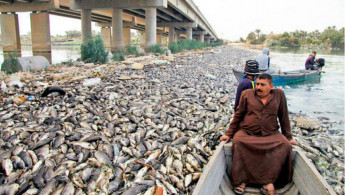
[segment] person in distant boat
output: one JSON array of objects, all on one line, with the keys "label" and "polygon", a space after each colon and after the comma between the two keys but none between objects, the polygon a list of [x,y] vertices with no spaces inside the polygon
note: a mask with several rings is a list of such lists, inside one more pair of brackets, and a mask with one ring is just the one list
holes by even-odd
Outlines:
[{"label": "person in distant boat", "polygon": [[[230,180],[236,194],[243,194],[247,184],[256,184],[263,185],[260,190],[264,194],[275,194],[275,189],[274,185],[278,184],[280,185],[285,184],[291,180],[292,172],[292,145],[299,145],[292,137],[286,98],[284,92],[280,89],[273,89],[272,77],[268,74],[264,73],[259,75],[256,81],[256,88],[252,90],[247,90],[243,91],[237,109],[228,129],[219,140],[229,142],[232,138],[232,163]],[[279,119],[281,129],[280,133],[277,118]]]},{"label": "person in distant boat", "polygon": [[315,64],[316,60],[315,59],[316,55],[316,51],[313,51],[311,55],[310,54],[305,63],[305,69],[308,70],[318,70],[319,72],[323,72],[319,66]]},{"label": "person in distant boat", "polygon": [[276,72],[272,69],[270,69],[270,63],[269,50],[268,48],[264,48],[262,54],[258,55],[256,58],[256,60],[259,64],[259,69],[260,73],[274,74],[272,73]]},{"label": "person in distant boat", "polygon": [[244,76],[242,81],[238,85],[236,94],[234,110],[236,111],[236,109],[239,103],[240,98],[242,91],[246,90],[247,89],[253,89],[255,88],[254,81],[256,77],[259,73],[258,64],[258,62],[254,60],[248,60],[245,65],[244,72]]}]

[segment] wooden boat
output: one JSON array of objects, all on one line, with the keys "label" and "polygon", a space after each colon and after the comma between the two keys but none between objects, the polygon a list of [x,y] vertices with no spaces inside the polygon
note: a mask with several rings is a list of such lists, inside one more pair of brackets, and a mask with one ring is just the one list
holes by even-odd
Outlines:
[{"label": "wooden boat", "polygon": [[[320,78],[321,74],[321,73],[315,70],[308,70],[302,69],[304,70],[299,70],[282,72],[275,74],[271,74],[271,77],[272,75],[274,85],[283,85],[290,84],[307,81],[310,80],[316,80]],[[234,74],[236,78],[238,81],[239,83],[243,78],[244,74],[243,71],[240,71],[233,69]]]},{"label": "wooden boat", "polygon": [[[231,185],[229,177],[231,168],[231,144],[225,144],[225,142],[221,142],[206,166],[193,192],[193,195],[219,195],[217,194],[231,195],[235,194]],[[294,147],[293,152],[293,171],[292,182],[291,182],[280,189],[276,189],[277,194],[296,195],[300,194],[303,195],[336,195],[336,193],[316,169],[314,165],[307,158],[297,147]],[[250,187],[246,187],[244,194],[249,195],[260,194],[259,188]]]}]

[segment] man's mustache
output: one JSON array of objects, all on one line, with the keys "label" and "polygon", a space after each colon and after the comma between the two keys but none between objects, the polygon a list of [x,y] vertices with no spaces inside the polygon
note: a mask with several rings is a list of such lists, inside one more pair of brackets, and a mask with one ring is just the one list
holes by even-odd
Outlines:
[{"label": "man's mustache", "polygon": [[262,90],[260,89],[258,89],[255,91],[262,92]]}]

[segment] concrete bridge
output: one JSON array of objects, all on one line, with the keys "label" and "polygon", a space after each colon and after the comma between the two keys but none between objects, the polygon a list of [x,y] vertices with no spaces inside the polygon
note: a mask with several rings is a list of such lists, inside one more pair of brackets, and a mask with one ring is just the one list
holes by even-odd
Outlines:
[{"label": "concrete bridge", "polygon": [[92,30],[91,27],[91,21],[97,22],[97,25],[101,27],[101,36],[107,47],[114,51],[123,49],[126,45],[130,44],[130,29],[135,29],[141,31],[145,36],[145,48],[158,43],[162,43],[162,37],[168,37],[169,42],[175,42],[182,38],[189,39],[195,39],[201,42],[210,42],[218,40],[215,32],[192,0],[0,0],[0,8],[2,45],[4,53],[17,51],[20,56],[21,49],[19,31],[18,17],[17,12],[32,12],[30,16],[31,20],[32,47],[34,55],[45,55],[51,62],[51,51],[50,28],[49,14],[81,19],[82,41],[84,43],[91,39]]}]

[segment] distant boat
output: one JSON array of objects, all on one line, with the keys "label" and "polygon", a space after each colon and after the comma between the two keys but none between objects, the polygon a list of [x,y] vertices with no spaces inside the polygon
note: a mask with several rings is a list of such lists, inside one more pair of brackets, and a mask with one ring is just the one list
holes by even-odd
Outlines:
[{"label": "distant boat", "polygon": [[[333,189],[320,174],[315,167],[299,148],[293,147],[292,155],[293,157],[293,170],[292,181],[281,188],[276,188],[276,193],[290,195],[336,195],[336,193]],[[236,195],[231,185],[229,177],[232,163],[231,144],[225,144],[225,142],[221,142],[214,153],[206,166],[198,182],[193,191],[193,195],[208,195],[212,194],[227,195]],[[256,186],[246,187],[244,195],[260,195],[260,190]]]},{"label": "distant boat", "polygon": [[[321,77],[321,73],[316,70],[309,70],[301,69],[303,70],[299,70],[289,71],[271,74],[271,75],[273,79],[273,84],[277,86],[278,85],[285,85],[290,84],[307,81],[310,80],[316,80],[320,78]],[[233,70],[234,74],[236,78],[238,81],[239,82],[243,79],[244,75],[243,71],[238,71],[234,69]]]}]

